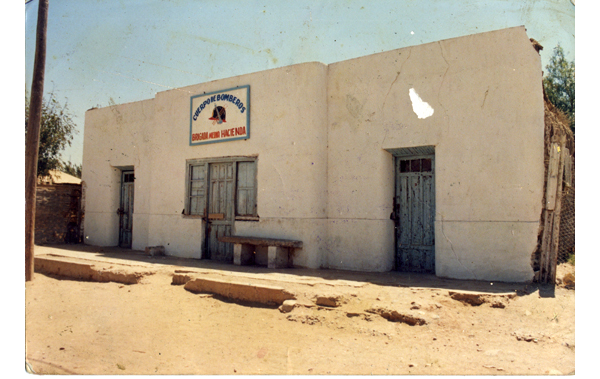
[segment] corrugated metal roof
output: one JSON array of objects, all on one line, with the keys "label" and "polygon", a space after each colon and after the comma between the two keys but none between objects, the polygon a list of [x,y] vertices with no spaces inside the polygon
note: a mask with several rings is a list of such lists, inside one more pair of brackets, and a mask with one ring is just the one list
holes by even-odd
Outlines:
[{"label": "corrugated metal roof", "polygon": [[402,148],[386,149],[386,151],[390,152],[392,155],[401,157],[404,156],[414,156],[427,155],[431,155],[435,153],[435,146],[419,146],[417,147],[408,147]]},{"label": "corrugated metal roof", "polygon": [[42,178],[40,181],[41,184],[81,184],[81,179],[57,170],[50,170],[49,176]]}]

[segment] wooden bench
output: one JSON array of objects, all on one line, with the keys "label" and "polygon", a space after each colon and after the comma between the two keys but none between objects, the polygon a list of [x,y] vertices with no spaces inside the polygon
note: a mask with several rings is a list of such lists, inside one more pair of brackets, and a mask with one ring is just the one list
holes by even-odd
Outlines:
[{"label": "wooden bench", "polygon": [[254,261],[254,256],[255,246],[266,246],[268,249],[268,268],[283,268],[291,266],[291,262],[293,254],[293,249],[298,248],[302,248],[303,244],[301,241],[258,237],[240,236],[225,236],[217,238],[220,242],[234,243],[234,265],[248,265]]}]

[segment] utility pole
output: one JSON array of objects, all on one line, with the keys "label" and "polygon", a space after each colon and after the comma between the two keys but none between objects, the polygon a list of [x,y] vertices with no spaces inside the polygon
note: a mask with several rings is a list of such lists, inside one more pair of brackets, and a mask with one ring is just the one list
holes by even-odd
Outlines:
[{"label": "utility pole", "polygon": [[43,97],[46,53],[46,42],[48,7],[49,0],[39,0],[36,36],[36,45],[32,86],[26,137],[25,164],[25,281],[33,281],[34,269],[35,213],[36,197],[38,151]]}]

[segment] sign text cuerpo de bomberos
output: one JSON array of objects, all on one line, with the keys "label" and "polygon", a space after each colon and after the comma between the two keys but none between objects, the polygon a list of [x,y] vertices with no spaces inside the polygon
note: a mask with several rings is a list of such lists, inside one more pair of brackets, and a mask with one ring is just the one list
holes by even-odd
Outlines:
[{"label": "sign text cuerpo de bomberos", "polygon": [[243,139],[248,139],[249,137],[250,106],[249,102],[250,85],[233,88],[200,95],[192,96],[190,100],[191,104],[190,119],[190,145],[195,145]]}]

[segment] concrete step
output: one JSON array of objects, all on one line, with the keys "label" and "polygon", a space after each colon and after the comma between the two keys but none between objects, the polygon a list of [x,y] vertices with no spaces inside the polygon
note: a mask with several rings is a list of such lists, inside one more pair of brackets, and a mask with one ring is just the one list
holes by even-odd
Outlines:
[{"label": "concrete step", "polygon": [[296,299],[295,295],[281,287],[260,285],[253,283],[213,279],[197,278],[193,278],[185,283],[184,289],[194,293],[208,293],[224,297],[231,300],[262,304],[266,305],[279,306],[286,300]]},{"label": "concrete step", "polygon": [[145,272],[127,270],[120,268],[115,268],[116,265],[108,265],[84,263],[56,257],[36,257],[34,260],[34,266],[35,272],[43,273],[71,279],[101,282],[115,282],[125,284],[137,284],[145,276],[154,274],[150,271],[143,271]]}]

